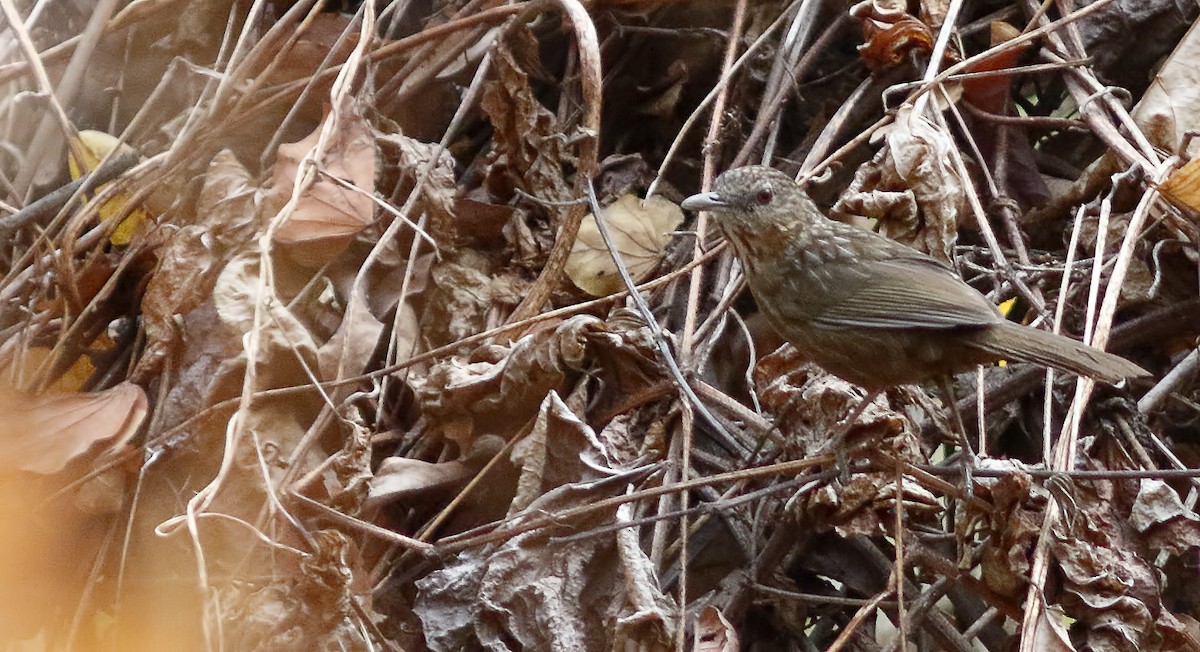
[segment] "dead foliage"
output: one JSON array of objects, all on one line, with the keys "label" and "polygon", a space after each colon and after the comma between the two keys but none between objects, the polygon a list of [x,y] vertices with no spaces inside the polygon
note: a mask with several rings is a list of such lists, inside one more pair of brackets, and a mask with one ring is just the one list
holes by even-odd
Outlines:
[{"label": "dead foliage", "polygon": [[[0,632],[7,649],[806,650],[1200,650],[1197,381],[1197,176],[1189,134],[1198,127],[1196,6],[1169,2],[632,2],[249,3],[245,2],[0,3],[3,12],[0,299]],[[958,377],[955,406],[981,457],[967,484],[949,399],[933,387],[896,387],[875,398],[849,432],[843,470],[826,444],[864,392],[802,360],[763,325],[730,252],[678,202],[728,167],[763,161],[796,175],[829,213],[949,261],[1017,321],[1059,330],[1134,359],[1154,375],[1112,388],[1007,364]]]}]

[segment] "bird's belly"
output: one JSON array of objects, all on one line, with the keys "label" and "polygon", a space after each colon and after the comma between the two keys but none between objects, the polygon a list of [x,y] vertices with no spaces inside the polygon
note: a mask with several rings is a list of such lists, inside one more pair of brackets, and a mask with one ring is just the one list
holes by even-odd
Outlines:
[{"label": "bird's belly", "polygon": [[990,360],[990,356],[962,345],[962,334],[960,330],[853,328],[831,328],[808,325],[799,327],[794,325],[781,333],[804,357],[831,373],[860,386],[871,389],[914,383],[963,370]]}]

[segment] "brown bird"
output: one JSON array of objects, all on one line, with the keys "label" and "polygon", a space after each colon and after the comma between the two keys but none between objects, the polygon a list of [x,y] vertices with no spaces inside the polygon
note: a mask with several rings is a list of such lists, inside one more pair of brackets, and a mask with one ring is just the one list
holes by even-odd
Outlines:
[{"label": "brown bird", "polygon": [[708,210],[741,262],[752,294],[774,328],[805,357],[835,375],[876,393],[891,386],[943,378],[979,364],[1005,360],[1030,362],[1112,383],[1126,377],[1148,375],[1145,370],[1130,361],[1065,337],[1005,320],[993,304],[940,261],[886,237],[828,219],[791,177],[768,167],[750,166],[729,170],[718,177],[712,191],[688,197],[681,206],[688,210]]}]

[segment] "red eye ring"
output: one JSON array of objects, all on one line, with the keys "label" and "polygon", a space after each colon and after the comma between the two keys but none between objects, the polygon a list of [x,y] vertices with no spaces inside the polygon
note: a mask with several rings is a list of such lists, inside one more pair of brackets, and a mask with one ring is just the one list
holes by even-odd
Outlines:
[{"label": "red eye ring", "polygon": [[774,194],[770,188],[761,188],[754,194],[754,201],[759,205],[766,206],[773,200]]}]

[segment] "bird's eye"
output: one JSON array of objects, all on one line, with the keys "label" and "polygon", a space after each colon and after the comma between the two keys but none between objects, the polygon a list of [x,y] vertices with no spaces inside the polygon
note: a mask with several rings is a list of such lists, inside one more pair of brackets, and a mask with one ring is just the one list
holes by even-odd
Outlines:
[{"label": "bird's eye", "polygon": [[755,193],[754,200],[758,205],[763,206],[770,204],[773,199],[773,191],[769,188],[761,188]]}]

